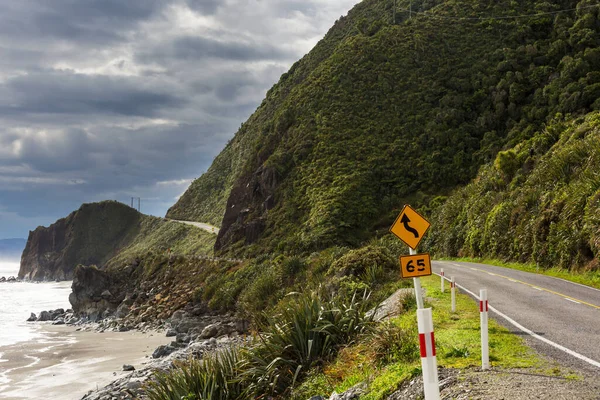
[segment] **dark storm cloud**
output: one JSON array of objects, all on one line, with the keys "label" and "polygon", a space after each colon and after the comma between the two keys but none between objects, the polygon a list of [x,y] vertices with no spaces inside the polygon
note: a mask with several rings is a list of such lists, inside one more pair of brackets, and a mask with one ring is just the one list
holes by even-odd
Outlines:
[{"label": "dark storm cloud", "polygon": [[34,113],[45,114],[115,114],[131,116],[153,116],[160,110],[181,106],[186,102],[175,94],[163,92],[158,88],[151,87],[141,79],[78,74],[70,72],[59,72],[53,71],[45,73],[34,73],[8,80],[4,85],[0,85],[0,114],[10,115]]},{"label": "dark storm cloud", "polygon": [[151,51],[142,53],[138,55],[138,60],[145,62],[155,61],[160,62],[167,60],[182,60],[191,62],[209,58],[237,61],[280,60],[291,58],[292,54],[289,52],[271,45],[254,42],[223,40],[219,40],[207,37],[186,36],[175,39],[172,43],[166,44],[161,44]]},{"label": "dark storm cloud", "polygon": [[340,15],[345,13],[356,0],[159,0],[0,0],[0,237],[24,236],[38,224],[47,224],[79,207],[80,203],[110,199],[128,202],[131,196],[142,197],[142,211],[161,216],[191,182],[209,167],[213,159],[260,103],[266,92],[292,63],[306,53]]},{"label": "dark storm cloud", "polygon": [[19,0],[0,6],[7,9],[0,16],[0,35],[9,35],[22,40],[26,38],[33,38],[45,41],[54,38],[75,42],[107,43],[124,39],[120,32],[126,32],[138,23],[147,19],[162,9],[168,2],[156,0],[130,1],[114,0]]},{"label": "dark storm cloud", "polygon": [[222,0],[186,0],[187,5],[192,9],[203,14],[210,15],[214,14],[219,6]]}]

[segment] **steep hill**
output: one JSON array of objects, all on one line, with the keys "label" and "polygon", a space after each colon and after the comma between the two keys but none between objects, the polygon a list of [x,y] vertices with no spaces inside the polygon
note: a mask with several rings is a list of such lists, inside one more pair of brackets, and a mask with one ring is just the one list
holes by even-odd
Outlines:
[{"label": "steep hill", "polygon": [[443,206],[433,212],[435,228],[429,239],[430,245],[443,255],[485,257],[534,263],[543,268],[557,267],[566,269],[582,267],[592,271],[600,269],[599,258],[600,252],[600,113],[594,112],[583,118],[568,120],[558,118],[532,138],[506,151],[499,153],[494,163],[484,167],[473,183],[451,195]]},{"label": "steep hill", "polygon": [[386,0],[364,0],[337,22],[317,47],[292,67],[268,93],[264,101],[217,158],[207,173],[197,179],[166,216],[222,225],[215,250],[256,254],[270,250],[305,253],[338,244],[356,246],[390,223],[398,207],[408,201],[420,207],[474,178],[480,166],[495,159],[496,152],[529,139],[558,113],[583,114],[600,106],[600,63],[598,6],[592,1],[412,1],[414,13],[409,20],[407,1],[399,1],[396,24],[391,22],[393,2]]},{"label": "steep hill", "polygon": [[19,278],[34,280],[58,280],[72,279],[74,271],[78,264],[104,266],[113,263],[119,263],[151,251],[165,252],[169,249],[178,253],[208,254],[214,242],[214,236],[195,228],[153,217],[143,215],[126,205],[112,200],[100,203],[84,204],[76,211],[48,227],[39,227],[30,233],[21,260]]}]

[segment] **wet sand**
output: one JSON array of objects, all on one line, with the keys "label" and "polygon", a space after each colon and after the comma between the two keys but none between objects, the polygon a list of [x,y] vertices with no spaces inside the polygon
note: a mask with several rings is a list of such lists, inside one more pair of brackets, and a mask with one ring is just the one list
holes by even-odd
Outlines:
[{"label": "wet sand", "polygon": [[44,337],[30,341],[0,348],[0,399],[79,399],[90,390],[103,387],[114,380],[128,373],[122,371],[123,364],[130,364],[137,368],[147,361],[156,347],[171,342],[163,333],[115,332],[77,332],[74,327],[48,325],[43,327]]}]

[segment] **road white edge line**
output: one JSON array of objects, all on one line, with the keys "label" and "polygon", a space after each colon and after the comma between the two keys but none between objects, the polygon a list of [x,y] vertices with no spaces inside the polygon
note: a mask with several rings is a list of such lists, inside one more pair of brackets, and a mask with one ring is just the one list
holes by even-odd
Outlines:
[{"label": "road white edge line", "polygon": [[563,298],[566,300],[577,304],[581,304],[580,302],[567,298]]},{"label": "road white edge line", "polygon": [[[600,289],[579,283],[571,281],[561,278],[550,275],[547,275],[528,271],[524,271],[516,269],[509,268],[486,264],[478,264],[480,265],[489,266],[499,268],[503,268],[526,273],[538,275],[544,277],[552,278],[585,288],[597,291],[600,291]],[[432,261],[443,263],[447,263],[453,265],[457,267],[465,267],[466,265],[455,264],[445,260],[434,260]]]},{"label": "road white edge line", "polygon": [[[600,363],[565,347],[549,340],[539,335],[523,326],[514,320],[498,310],[494,306],[489,305],[489,309],[496,313],[498,315],[503,318],[517,328],[537,339],[580,360],[588,363],[600,369]],[[479,300],[479,296],[462,286],[462,285],[457,284],[455,285],[469,294],[476,299]],[[435,273],[434,274],[439,276],[439,274]]]},{"label": "road white edge line", "polygon": [[600,291],[600,289],[599,289],[589,286],[575,282],[571,281],[565,279],[552,276],[548,276],[571,284],[572,284],[596,291]]}]

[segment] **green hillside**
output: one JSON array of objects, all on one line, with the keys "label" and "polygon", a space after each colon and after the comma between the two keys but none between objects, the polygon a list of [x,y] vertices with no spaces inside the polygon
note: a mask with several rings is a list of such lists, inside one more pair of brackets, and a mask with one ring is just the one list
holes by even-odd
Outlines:
[{"label": "green hillside", "polygon": [[306,253],[338,244],[356,246],[368,239],[379,229],[387,227],[400,206],[407,202],[423,207],[438,195],[445,195],[474,178],[481,165],[494,160],[497,152],[531,138],[559,113],[581,115],[600,107],[600,56],[598,28],[598,9],[592,1],[413,1],[413,17],[402,11],[409,4],[399,0],[396,24],[392,24],[392,0],[365,0],[339,20],[317,47],[284,74],[259,107],[215,161],[207,173],[198,178],[178,203],[169,211],[168,217],[211,222],[222,226],[216,250],[255,254],[268,250],[291,253]]},{"label": "green hillside", "polygon": [[450,196],[443,206],[433,212],[436,228],[430,236],[430,244],[441,254],[453,256],[489,257],[537,264],[544,268],[556,267],[567,269],[582,267],[589,270],[597,270],[600,251],[600,113],[594,112],[583,118],[566,121],[559,117],[532,138],[509,150],[499,153],[494,163],[483,168],[474,182]]},{"label": "green hillside", "polygon": [[211,254],[215,239],[214,235],[197,228],[142,214],[127,205],[114,201],[105,201],[96,203],[85,204],[65,218],[60,219],[48,227],[39,227],[30,233],[22,256],[19,277],[32,280],[71,280],[77,264],[94,265],[101,267],[129,262],[136,257],[152,252],[165,253],[170,249],[172,253],[181,254],[206,255]]}]

